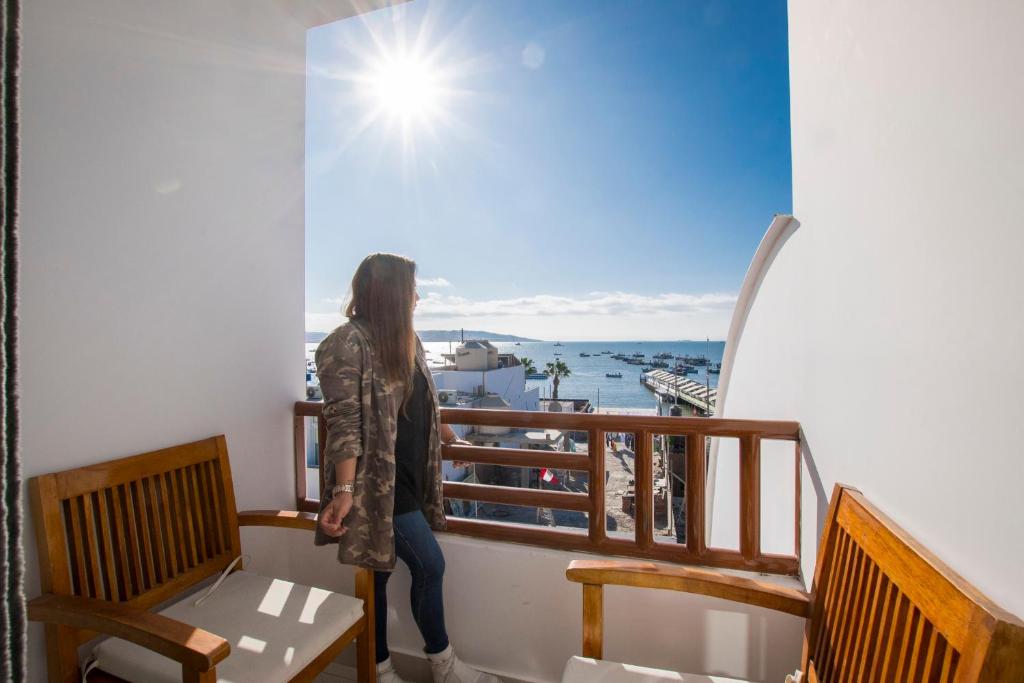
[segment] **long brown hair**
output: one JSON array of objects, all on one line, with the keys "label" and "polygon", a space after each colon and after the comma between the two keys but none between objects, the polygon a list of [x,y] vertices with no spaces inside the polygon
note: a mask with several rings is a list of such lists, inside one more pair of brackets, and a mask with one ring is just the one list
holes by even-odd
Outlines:
[{"label": "long brown hair", "polygon": [[344,314],[351,319],[356,318],[365,323],[369,329],[374,352],[381,361],[389,380],[404,383],[406,388],[405,399],[411,392],[416,350],[416,338],[413,326],[413,312],[415,301],[415,262],[403,256],[386,253],[374,253],[364,258],[354,274],[351,285],[351,297]]}]

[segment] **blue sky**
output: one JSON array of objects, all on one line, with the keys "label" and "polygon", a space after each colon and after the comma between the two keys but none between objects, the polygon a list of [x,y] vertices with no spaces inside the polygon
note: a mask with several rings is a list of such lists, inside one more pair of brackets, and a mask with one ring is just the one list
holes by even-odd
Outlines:
[{"label": "blue sky", "polygon": [[[791,211],[788,67],[785,1],[720,0],[663,2],[414,0],[408,4],[310,30],[307,43],[306,286],[307,329],[327,331],[340,322],[339,309],[355,267],[368,252],[390,250],[416,259],[421,279],[417,329],[463,327],[549,339],[724,339],[735,298],[752,254],[774,214]],[[395,81],[395,63],[404,75]]]}]

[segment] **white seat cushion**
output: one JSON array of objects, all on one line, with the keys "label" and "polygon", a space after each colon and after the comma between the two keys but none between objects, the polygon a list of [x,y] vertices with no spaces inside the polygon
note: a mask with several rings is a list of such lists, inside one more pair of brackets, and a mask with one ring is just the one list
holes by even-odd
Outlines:
[{"label": "white seat cushion", "polygon": [[[299,672],[363,616],[363,601],[352,597],[239,570],[227,576],[219,588],[198,606],[192,605],[199,594],[185,597],[159,613],[223,637],[231,647],[231,654],[216,666],[218,683],[284,682]],[[94,651],[100,670],[137,683],[181,683],[181,666],[173,660],[118,638],[111,638],[100,643]]]},{"label": "white seat cushion", "polygon": [[562,676],[562,683],[663,683],[667,682],[682,683],[745,683],[739,679],[682,673],[580,657],[572,657],[567,663]]}]

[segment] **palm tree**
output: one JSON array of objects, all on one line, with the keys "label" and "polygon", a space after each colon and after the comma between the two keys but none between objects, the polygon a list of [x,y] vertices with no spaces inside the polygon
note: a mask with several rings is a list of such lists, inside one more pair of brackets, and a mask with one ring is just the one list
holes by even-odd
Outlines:
[{"label": "palm tree", "polygon": [[525,357],[520,357],[520,362],[524,367],[525,374],[533,374],[537,372],[533,359]]},{"label": "palm tree", "polygon": [[572,374],[567,365],[561,360],[557,360],[546,364],[546,372],[552,379],[553,384],[552,399],[558,400],[558,389],[561,378],[567,377]]}]

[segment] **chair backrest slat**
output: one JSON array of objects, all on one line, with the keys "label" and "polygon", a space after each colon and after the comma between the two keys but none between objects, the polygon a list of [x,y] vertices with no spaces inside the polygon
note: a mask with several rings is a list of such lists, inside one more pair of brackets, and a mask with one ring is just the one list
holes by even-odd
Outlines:
[{"label": "chair backrest slat", "polygon": [[812,593],[812,612],[806,628],[803,667],[811,681],[888,680],[913,682],[1014,681],[1024,678],[1024,622],[1001,609],[914,540],[852,488],[836,486],[821,544]]},{"label": "chair backrest slat", "polygon": [[225,439],[222,435],[194,443],[34,478],[29,483],[37,531],[43,591],[101,599],[147,608],[163,602],[192,585],[223,570],[240,553],[240,540]]}]

